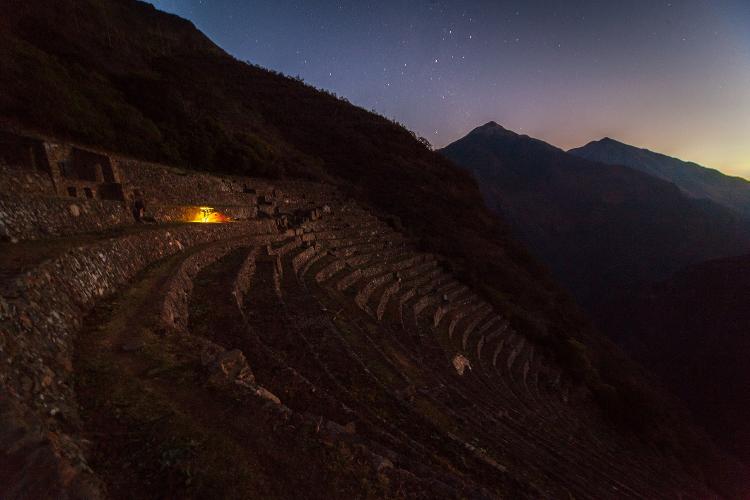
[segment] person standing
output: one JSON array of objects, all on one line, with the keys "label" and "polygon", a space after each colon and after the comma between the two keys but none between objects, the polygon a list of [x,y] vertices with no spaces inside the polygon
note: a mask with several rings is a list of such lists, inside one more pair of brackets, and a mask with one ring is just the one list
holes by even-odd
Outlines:
[{"label": "person standing", "polygon": [[138,190],[134,190],[132,196],[133,200],[132,207],[132,213],[134,218],[136,222],[142,222],[145,212],[145,203],[143,199],[142,193]]}]

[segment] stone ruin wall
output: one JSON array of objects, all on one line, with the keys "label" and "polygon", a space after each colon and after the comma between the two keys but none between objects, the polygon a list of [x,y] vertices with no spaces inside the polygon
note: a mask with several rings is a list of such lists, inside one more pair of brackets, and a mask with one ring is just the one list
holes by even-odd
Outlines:
[{"label": "stone ruin wall", "polygon": [[138,189],[142,193],[147,205],[205,205],[209,199],[211,203],[222,205],[241,205],[256,204],[257,197],[255,193],[243,192],[244,186],[252,190],[259,182],[252,179],[238,176],[219,176],[123,158],[117,158],[122,184],[128,194]]},{"label": "stone ruin wall", "polygon": [[[75,488],[74,482],[88,483],[84,444],[75,436],[79,419],[72,378],[73,342],[86,313],[98,302],[129,281],[149,264],[197,245],[230,238],[251,237],[258,244],[267,244],[286,235],[279,229],[286,212],[303,218],[302,212],[315,212],[308,184],[297,182],[279,183],[289,187],[289,194],[267,181],[236,176],[217,176],[107,155],[109,179],[99,167],[103,153],[75,153],[84,158],[83,179],[61,178],[60,164],[68,170],[75,146],[29,140],[10,155],[3,156],[0,140],[0,238],[3,246],[26,240],[42,240],[135,225],[128,196],[137,189],[145,200],[147,213],[160,223],[191,220],[200,206],[209,206],[241,222],[225,224],[186,224],[154,225],[146,231],[112,233],[85,245],[72,244],[66,249],[28,269],[12,270],[0,287],[0,438],[6,450],[4,458],[14,467],[0,472],[0,482],[23,485],[22,477],[35,477]],[[124,200],[100,199],[98,188],[114,179],[121,188]],[[92,196],[69,196],[69,187],[91,186]]]},{"label": "stone ruin wall", "polygon": [[39,196],[56,196],[56,191],[52,179],[48,173],[34,170],[24,169],[0,163],[0,192],[4,196],[36,195]]},{"label": "stone ruin wall", "polygon": [[0,239],[7,241],[29,240],[91,232],[134,223],[132,208],[134,194],[145,201],[145,217],[156,222],[186,222],[196,220],[202,206],[209,206],[233,220],[256,219],[259,215],[272,218],[277,212],[279,191],[266,181],[238,176],[218,176],[111,155],[71,145],[0,132]]},{"label": "stone ruin wall", "polygon": [[65,198],[51,197],[7,197],[3,192],[0,196],[0,239],[16,242],[22,240],[33,240],[99,231],[109,228],[131,224],[133,220],[132,215],[123,207],[123,203],[93,199],[70,200]]},{"label": "stone ruin wall", "polygon": [[298,212],[312,210],[319,199],[341,199],[334,187],[324,187],[303,181],[280,181],[276,182],[234,175],[216,175],[136,160],[67,144],[9,134],[0,134],[0,239],[13,241],[28,240],[100,231],[108,228],[124,226],[134,223],[132,208],[134,194],[145,202],[145,216],[155,222],[186,222],[195,220],[200,214],[200,207],[209,206],[233,220],[246,220],[258,218],[273,218],[280,214],[291,216]]},{"label": "stone ruin wall", "polygon": [[[209,206],[240,222],[232,224],[202,224],[156,225],[148,231],[115,233],[89,245],[72,246],[30,269],[11,271],[0,288],[0,427],[0,440],[13,450],[7,458],[27,472],[38,467],[58,467],[65,462],[68,471],[58,470],[62,482],[72,469],[86,471],[81,445],[62,428],[76,425],[78,419],[71,379],[73,340],[85,314],[97,302],[133,278],[145,266],[198,244],[245,235],[268,242],[281,237],[275,216],[282,192],[266,181],[235,176],[215,176],[94,152],[75,152],[75,146],[24,138],[14,146],[5,135],[0,142],[0,238],[6,246],[23,240],[41,240],[135,225],[127,195],[138,189],[146,204],[146,212],[158,222],[179,222],[193,219],[201,206]],[[98,186],[114,181],[121,187],[125,200],[100,199]],[[72,187],[91,186],[93,196],[71,196],[68,190]],[[84,179],[63,177],[60,169],[84,169],[74,175]],[[84,159],[82,166],[69,164],[75,157]],[[261,198],[265,216],[257,215]]]}]

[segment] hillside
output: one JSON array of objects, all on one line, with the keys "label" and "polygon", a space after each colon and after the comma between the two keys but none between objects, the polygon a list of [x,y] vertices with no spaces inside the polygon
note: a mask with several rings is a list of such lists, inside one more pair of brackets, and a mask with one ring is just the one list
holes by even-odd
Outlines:
[{"label": "hillside", "polygon": [[[0,114],[12,124],[147,159],[208,171],[277,177],[284,175],[327,180],[341,185],[353,196],[363,198],[397,218],[429,247],[453,257],[461,273],[468,277],[493,276],[497,292],[518,302],[521,310],[544,304],[548,315],[558,295],[550,281],[540,286],[543,271],[508,236],[503,224],[485,209],[472,178],[426,148],[405,128],[295,80],[233,59],[183,19],[156,11],[150,4],[124,0],[101,0],[48,2],[14,2],[0,23],[0,62],[5,70],[0,75]],[[455,230],[450,238],[439,236],[445,226]]]},{"label": "hillside", "polygon": [[750,408],[747,392],[750,382],[746,361],[750,355],[750,339],[746,333],[750,322],[750,257],[742,256],[701,263],[681,270],[669,279],[655,285],[639,296],[612,305],[606,324],[607,329],[621,339],[641,362],[653,369],[670,389],[680,396],[716,439],[746,461],[750,460],[750,429],[746,417]]},{"label": "hillside", "polygon": [[[627,497],[656,495],[739,496],[743,478],[672,402],[605,338],[596,333],[540,263],[515,241],[502,219],[487,209],[473,177],[426,147],[404,127],[294,80],[231,58],[186,21],[131,0],[10,1],[0,20],[0,116],[4,129],[31,136],[2,135],[2,177],[1,325],[3,329],[0,381],[12,398],[0,399],[4,467],[0,471],[3,498],[58,496],[55,488],[80,494],[97,485],[115,497],[181,491],[187,496],[287,497],[302,490],[315,497],[600,497],[617,490]],[[205,206],[216,207],[232,224],[193,224]],[[128,200],[144,197],[149,224],[135,224]]]},{"label": "hillside", "polygon": [[[579,362],[565,362],[541,339],[511,326],[502,312],[454,274],[449,260],[425,250],[365,205],[352,201],[330,184],[210,175],[86,150],[75,145],[5,135],[0,159],[36,144],[31,163],[0,160],[0,208],[2,227],[16,242],[0,243],[3,349],[0,372],[3,393],[13,397],[0,400],[0,493],[3,498],[295,498],[533,498],[672,497],[707,498],[717,493],[737,497],[743,470],[723,461],[707,440],[684,427],[684,415],[645,416],[611,402],[608,408],[582,377],[589,347],[571,342]],[[100,196],[112,180],[127,193],[140,192],[148,209],[138,224],[120,201]],[[220,209],[222,223],[195,223],[196,198]],[[84,158],[95,156],[99,168],[106,166],[110,182],[87,179]],[[636,416],[645,429],[616,423],[603,409]],[[72,194],[73,186],[87,186],[95,196]],[[53,168],[55,158],[71,166],[63,173]]]},{"label": "hillside", "polygon": [[689,197],[708,199],[736,211],[750,218],[750,182],[744,179],[726,175],[717,170],[704,167],[692,162],[687,162],[658,153],[628,145],[609,138],[593,141],[579,148],[568,150],[570,154],[590,160],[613,165],[622,165],[630,167],[675,184]]},{"label": "hillside", "polygon": [[576,157],[536,139],[518,135],[490,122],[440,151],[447,157],[476,175],[488,205],[509,220],[519,235],[581,302],[597,316],[597,304],[636,290],[643,285],[666,277],[683,266],[716,257],[740,254],[750,248],[750,226],[739,214],[709,201],[689,198],[671,184],[628,167],[606,165]]}]

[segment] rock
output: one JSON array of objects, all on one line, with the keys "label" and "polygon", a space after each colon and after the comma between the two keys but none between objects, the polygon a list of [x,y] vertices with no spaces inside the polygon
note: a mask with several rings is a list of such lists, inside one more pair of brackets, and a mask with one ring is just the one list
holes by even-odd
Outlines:
[{"label": "rock", "polygon": [[34,386],[34,384],[33,380],[29,377],[24,375],[21,379],[21,387],[24,392],[27,393],[31,392]]},{"label": "rock", "polygon": [[386,469],[390,469],[394,467],[393,463],[388,459],[379,455],[375,454],[372,457],[372,464],[376,472],[379,473]]},{"label": "rock", "polygon": [[343,426],[338,423],[334,421],[327,421],[324,426],[325,432],[333,438],[337,438],[343,435],[350,435],[354,434],[356,430],[354,422],[351,422],[345,426]]},{"label": "rock", "polygon": [[57,363],[67,372],[71,373],[73,371],[73,367],[72,362],[70,358],[61,354],[57,354],[56,359]]},{"label": "rock", "polygon": [[25,329],[29,330],[32,328],[33,324],[31,320],[26,313],[22,313],[19,315],[19,319],[22,325]]},{"label": "rock", "polygon": [[254,376],[247,363],[243,353],[236,349],[218,354],[213,362],[210,366],[211,374],[210,380],[215,383],[222,383],[238,381],[246,383],[250,383],[254,382]]},{"label": "rock", "polygon": [[3,222],[4,221],[0,220],[0,241],[8,241],[12,238],[11,237],[10,233],[6,226]]},{"label": "rock", "polygon": [[141,350],[145,345],[144,341],[137,339],[132,339],[122,344],[121,349],[126,352],[133,352]]},{"label": "rock", "polygon": [[256,388],[256,395],[262,398],[273,402],[279,405],[281,404],[281,400],[274,394],[269,391],[263,387]]},{"label": "rock", "polygon": [[201,362],[203,366],[208,366],[215,361],[220,354],[224,352],[222,348],[215,344],[209,343],[202,348],[201,355]]},{"label": "rock", "polygon": [[456,354],[453,359],[452,363],[458,374],[462,376],[467,368],[470,370],[472,369],[470,362],[466,357],[461,354]]},{"label": "rock", "polygon": [[396,397],[402,401],[413,402],[417,392],[415,385],[410,385],[403,389],[397,390],[395,392]]},{"label": "rock", "polygon": [[68,207],[70,214],[74,217],[79,217],[81,213],[81,211],[77,204],[72,204]]}]

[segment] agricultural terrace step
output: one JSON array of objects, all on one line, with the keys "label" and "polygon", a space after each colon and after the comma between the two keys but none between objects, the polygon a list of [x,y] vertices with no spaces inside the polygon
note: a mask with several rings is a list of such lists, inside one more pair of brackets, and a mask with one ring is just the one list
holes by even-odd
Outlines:
[{"label": "agricultural terrace step", "polygon": [[[453,338],[454,334],[459,328],[459,326],[467,321],[471,321],[472,317],[478,314],[486,314],[491,308],[488,304],[479,299],[471,304],[448,313],[449,320],[448,331],[449,337]],[[461,339],[463,336],[463,332],[459,332],[461,335]],[[485,313],[481,313],[484,309]]]},{"label": "agricultural terrace step", "polygon": [[367,279],[372,278],[385,273],[395,273],[404,266],[409,265],[415,258],[413,252],[410,248],[402,247],[397,248],[371,254],[370,258],[359,267],[364,281],[362,285],[366,285]]},{"label": "agricultural terrace step", "polygon": [[334,249],[340,252],[347,252],[352,248],[374,244],[382,246],[403,244],[406,240],[404,237],[395,233],[390,235],[383,233],[384,234],[372,235],[363,237],[347,238],[343,238],[332,240],[324,240],[317,242],[326,248]]},{"label": "agricultural terrace step", "polygon": [[[7,334],[0,366],[0,381],[3,391],[18,399],[32,422],[49,432],[60,432],[60,422],[77,422],[77,417],[70,379],[73,334],[79,329],[84,314],[98,301],[129,281],[148,264],[196,245],[246,235],[251,227],[243,223],[183,225],[155,230],[143,230],[70,248],[42,261],[15,281],[12,292],[0,296],[0,326]],[[61,452],[64,459],[77,463],[80,450],[76,441],[71,439],[71,444]],[[261,240],[270,241],[276,238],[275,234],[259,235]],[[62,415],[62,419],[50,415]]]},{"label": "agricultural terrace step", "polygon": [[[403,249],[400,247],[392,248],[387,246],[385,249],[379,248],[361,248],[366,253],[361,253],[343,254],[338,251],[327,251],[326,260],[322,261],[316,274],[316,279],[319,283],[333,278],[343,289],[353,283],[353,274],[357,277],[373,273],[372,269],[361,267],[372,261],[391,257],[403,253]],[[342,285],[346,282],[346,286]]]},{"label": "agricultural terrace step", "polygon": [[[186,429],[184,422],[189,421],[188,436],[203,444],[190,455],[198,460],[207,459],[228,443],[234,443],[230,449],[245,450],[263,465],[264,470],[276,463],[285,470],[295,470],[301,481],[318,481],[322,474],[337,474],[322,467],[329,463],[331,453],[336,455],[332,460],[337,463],[356,463],[373,468],[373,474],[381,473],[403,488],[413,478],[388,462],[384,468],[384,458],[373,453],[366,442],[337,422],[313,415],[297,413],[283,404],[263,387],[257,384],[241,353],[226,350],[220,346],[201,337],[179,336],[153,336],[149,341],[160,345],[156,352],[180,352],[181,364],[171,369],[177,374],[190,369],[190,378],[172,377],[169,371],[153,377],[128,368],[128,363],[119,362],[127,357],[143,363],[152,362],[149,354],[141,355],[139,351],[127,352],[103,344],[96,349],[118,359],[110,364],[122,373],[121,377],[146,390],[140,391],[147,398],[159,398],[178,411],[167,413],[164,426],[146,425],[136,433],[126,436],[130,443],[138,445],[140,456],[147,460],[150,454],[159,453],[160,446],[142,446],[147,443],[172,442]],[[120,464],[106,469],[125,475],[138,474],[138,468],[124,468]],[[88,422],[96,432],[104,419],[114,419],[114,411],[104,412],[101,419]],[[138,411],[137,405],[117,401],[128,416]],[[251,495],[246,477],[239,477],[239,482],[232,485]],[[272,451],[283,444],[293,452],[281,458]],[[200,437],[221,434],[222,445]],[[199,479],[206,473],[216,473],[197,466],[195,474]],[[114,455],[105,457],[115,465],[125,457]],[[290,429],[307,437],[303,443],[290,434]],[[241,463],[247,459],[246,453],[240,453],[233,457]],[[318,472],[306,478],[299,467]],[[353,456],[337,455],[342,448],[348,448]],[[233,407],[226,408],[226,398],[238,402]],[[204,381],[196,384],[194,379],[202,377]],[[323,484],[332,484],[332,479],[326,479]],[[192,367],[197,362],[204,367]],[[173,486],[182,488],[181,483]]]},{"label": "agricultural terrace step", "polygon": [[431,282],[438,283],[442,280],[447,279],[449,275],[443,271],[440,267],[435,266],[433,267],[427,268],[420,272],[414,272],[410,273],[410,278],[404,278],[402,281],[402,290],[406,293],[416,294],[420,288],[427,286]]},{"label": "agricultural terrace step", "polygon": [[361,273],[362,279],[358,282],[354,284],[357,296],[357,301],[362,301],[361,306],[368,301],[370,295],[379,287],[394,280],[400,281],[400,271],[408,268],[421,260],[421,255],[416,255],[410,251],[405,251],[388,258],[384,258],[378,259],[376,264],[363,269]]},{"label": "agricultural terrace step", "polygon": [[494,312],[492,308],[489,304],[484,304],[466,323],[461,335],[461,341],[462,349],[466,352],[469,337],[474,333],[482,322],[486,321],[488,317],[493,318],[497,316],[492,313]]},{"label": "agricultural terrace step", "polygon": [[436,327],[440,324],[443,318],[450,312],[457,311],[467,305],[471,305],[475,301],[480,299],[468,287],[462,286],[461,288],[457,289],[455,293],[449,294],[443,294],[439,299],[434,311],[433,312],[433,326]]},{"label": "agricultural terrace step", "polygon": [[193,254],[184,260],[168,282],[162,299],[161,314],[161,322],[166,329],[185,334],[187,332],[189,317],[189,310],[188,305],[193,286],[193,279],[202,269],[221,259],[231,252],[239,248],[256,246],[264,243],[263,239],[250,236],[245,236],[215,243]]},{"label": "agricultural terrace step", "polygon": [[461,321],[475,312],[485,304],[477,295],[472,293],[466,298],[453,304],[443,304],[445,311],[442,322],[443,326],[447,324],[447,328],[450,339]]},{"label": "agricultural terrace step", "polygon": [[304,232],[306,239],[324,242],[332,242],[343,239],[355,239],[372,237],[380,235],[394,233],[386,228],[379,224],[362,226],[334,228],[329,223],[324,229],[315,231]]}]

